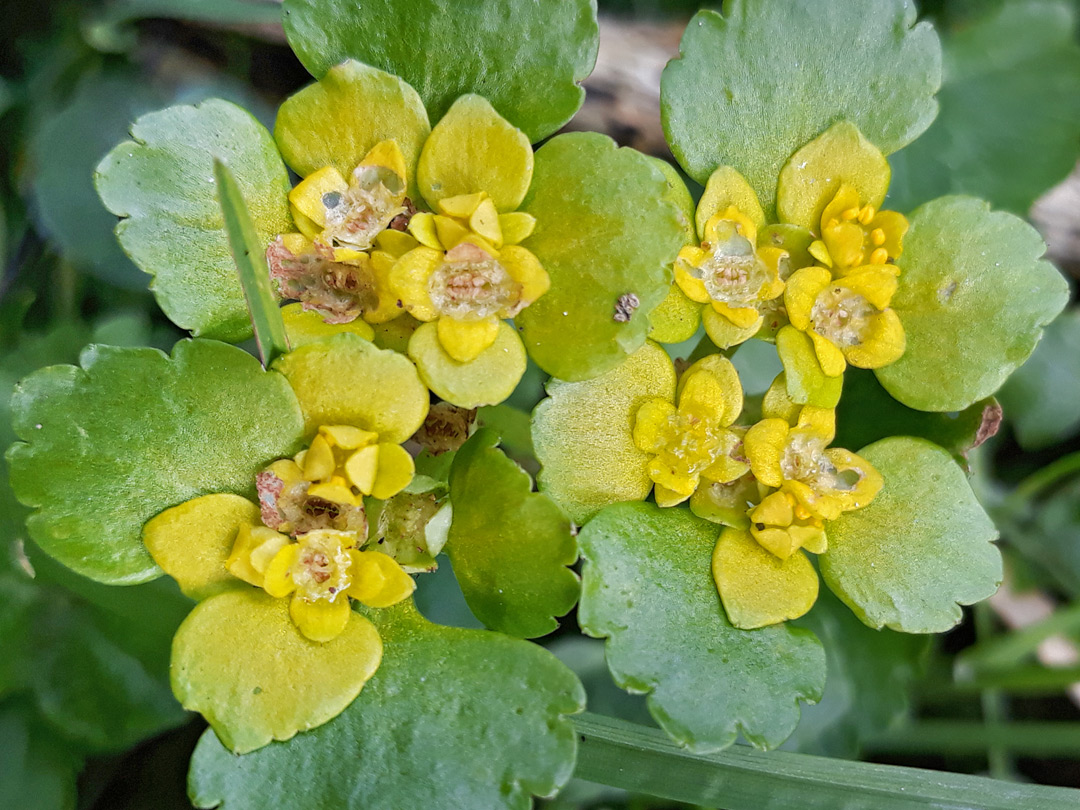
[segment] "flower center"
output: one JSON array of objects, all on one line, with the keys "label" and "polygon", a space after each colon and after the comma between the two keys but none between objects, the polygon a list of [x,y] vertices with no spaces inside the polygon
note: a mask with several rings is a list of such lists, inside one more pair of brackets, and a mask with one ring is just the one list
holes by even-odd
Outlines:
[{"label": "flower center", "polygon": [[315,531],[302,536],[299,541],[301,548],[291,572],[298,594],[309,601],[325,600],[332,601],[351,584],[350,569],[352,558],[339,533],[326,531]]},{"label": "flower center", "polygon": [[844,287],[832,286],[821,292],[816,299],[811,312],[811,323],[815,331],[838,346],[853,346],[861,344],[863,340],[863,334],[871,317],[877,310],[861,295]]},{"label": "flower center", "polygon": [[727,449],[725,439],[733,434],[725,429],[711,426],[693,414],[677,412],[668,417],[667,423],[661,434],[665,445],[660,455],[665,463],[683,475],[690,477],[699,475],[711,466]]},{"label": "flower center", "polygon": [[389,170],[375,166],[359,166],[354,170],[349,188],[342,192],[332,191],[322,194],[322,202],[325,209],[326,226],[319,240],[328,246],[340,246],[363,250],[370,249],[376,236],[388,227],[395,218],[406,211],[402,203],[402,190],[399,178]]},{"label": "flower center", "polygon": [[431,300],[441,315],[464,321],[482,320],[503,311],[513,313],[513,308],[520,300],[521,288],[497,259],[474,245],[462,243],[446,254],[446,259],[431,276],[428,285]]},{"label": "flower center", "polygon": [[781,470],[785,479],[804,483],[820,495],[839,490],[848,490],[853,487],[838,470],[825,453],[827,443],[822,438],[797,432],[793,432],[781,459]]},{"label": "flower center", "polygon": [[695,275],[701,279],[712,300],[736,307],[746,307],[756,303],[760,289],[768,280],[767,267],[757,256],[753,244],[737,231],[735,223],[726,221],[717,224],[717,240],[709,245],[709,255],[696,270]]},{"label": "flower center", "polygon": [[309,309],[314,309],[322,313],[327,323],[347,323],[356,319],[363,312],[375,308],[378,303],[375,278],[368,266],[341,263],[333,260],[331,249],[322,247],[316,243],[315,252],[294,254],[280,236],[268,247],[267,254],[271,278],[277,282],[279,293],[283,298],[299,300]]}]

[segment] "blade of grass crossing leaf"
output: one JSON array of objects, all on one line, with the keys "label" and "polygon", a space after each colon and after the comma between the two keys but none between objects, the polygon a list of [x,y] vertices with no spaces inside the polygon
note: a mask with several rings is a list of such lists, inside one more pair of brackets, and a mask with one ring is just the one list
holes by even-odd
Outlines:
[{"label": "blade of grass crossing leaf", "polygon": [[827,758],[779,751],[764,753],[739,744],[717,754],[695,755],[676,745],[662,731],[588,713],[572,718],[580,743],[575,777],[681,802],[733,810],[831,810],[853,807],[894,810],[978,808],[984,810],[1071,810],[1079,806],[1080,790],[1003,782],[981,777]]},{"label": "blade of grass crossing leaf", "polygon": [[230,245],[248,307],[260,356],[265,368],[279,356],[290,351],[278,302],[272,290],[268,267],[265,257],[265,247],[260,241],[237,183],[226,165],[215,158],[214,168],[219,200],[221,204]]}]

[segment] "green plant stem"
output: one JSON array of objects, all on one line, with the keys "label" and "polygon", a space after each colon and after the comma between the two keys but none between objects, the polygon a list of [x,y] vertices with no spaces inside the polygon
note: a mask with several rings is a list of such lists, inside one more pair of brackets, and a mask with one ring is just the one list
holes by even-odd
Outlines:
[{"label": "green plant stem", "polygon": [[995,670],[1001,671],[1013,668],[1036,650],[1039,644],[1050,636],[1080,631],[1080,601],[1060,609],[1043,621],[1020,630],[985,641],[981,641],[958,656],[957,677],[962,678],[979,673]]},{"label": "green plant stem", "polygon": [[[1025,722],[1003,723],[991,726],[978,721],[926,720],[913,723],[868,742],[867,749],[875,752],[912,753],[984,754],[994,747],[1007,751],[1013,756],[1040,756],[1074,758],[1080,755],[1080,723],[1052,722]],[[1080,791],[1074,791],[1073,803],[1080,802]]]},{"label": "green plant stem", "polygon": [[[997,730],[1006,719],[1007,707],[1004,693],[995,688],[987,688],[982,691],[980,698],[986,728]],[[987,747],[988,773],[996,779],[1011,779],[1014,772],[1013,764],[1006,748],[995,744]],[[979,640],[990,640],[993,636],[993,616],[988,604],[984,602],[975,605],[974,612],[976,635]]]},{"label": "green plant stem", "polygon": [[985,689],[997,689],[1015,694],[1036,695],[1057,693],[1074,683],[1080,683],[1080,666],[1054,668],[1035,665],[1027,665],[1002,672],[988,672],[975,675],[969,680],[961,680],[937,690],[943,695],[954,696],[957,692],[964,693],[979,692]]},{"label": "green plant stem", "polygon": [[[1003,782],[980,777],[834,759],[777,751],[766,753],[737,745],[717,754],[695,755],[670,740],[662,731],[588,713],[572,719],[580,742],[576,776],[586,780],[677,801],[736,810],[836,810],[840,808],[869,808],[886,810],[979,808],[983,810],[1074,810],[1080,802],[1080,791],[1051,787]],[[1076,740],[1058,741],[1080,746],[1080,731],[1073,730]],[[1003,726],[1003,735],[1015,727]],[[968,724],[981,731],[983,724]]]},{"label": "green plant stem", "polygon": [[1033,473],[1019,483],[1015,489],[1006,497],[1002,505],[1007,510],[1016,512],[1021,511],[1031,499],[1062,479],[1076,473],[1080,473],[1080,452],[1074,452],[1058,459]]}]

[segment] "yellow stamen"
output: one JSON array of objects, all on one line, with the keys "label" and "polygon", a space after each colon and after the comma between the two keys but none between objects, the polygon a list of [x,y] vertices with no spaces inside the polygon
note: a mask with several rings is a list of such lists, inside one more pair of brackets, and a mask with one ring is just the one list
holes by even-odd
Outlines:
[{"label": "yellow stamen", "polygon": [[886,248],[879,247],[872,252],[870,258],[870,263],[882,265],[886,263],[888,259],[888,254]]},{"label": "yellow stamen", "polygon": [[882,228],[876,228],[871,233],[871,239],[873,244],[879,247],[885,243],[886,239],[886,234]]},{"label": "yellow stamen", "polygon": [[869,225],[874,218],[876,213],[875,209],[869,205],[865,205],[858,215],[858,221],[864,225]]}]

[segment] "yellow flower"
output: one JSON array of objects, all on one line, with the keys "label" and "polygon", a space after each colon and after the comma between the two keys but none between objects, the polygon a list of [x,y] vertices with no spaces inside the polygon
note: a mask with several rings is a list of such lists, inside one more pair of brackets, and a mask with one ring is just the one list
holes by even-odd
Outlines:
[{"label": "yellow flower", "polygon": [[675,268],[675,280],[684,293],[694,301],[712,306],[716,313],[738,329],[757,331],[762,321],[759,304],[776,298],[783,292],[784,284],[780,277],[780,263],[786,259],[788,253],[776,247],[757,247],[757,226],[735,206],[730,207],[710,217],[704,228],[704,238],[700,246],[686,246],[679,254]]},{"label": "yellow flower", "polygon": [[438,213],[421,213],[413,217],[408,228],[420,245],[398,259],[390,274],[391,286],[407,311],[420,321],[436,322],[439,343],[455,362],[470,362],[495,343],[501,319],[511,318],[547,291],[550,279],[534,255],[516,243],[531,234],[536,220],[521,211],[500,214],[488,194],[483,191],[437,200]]},{"label": "yellow flower", "polygon": [[703,481],[721,483],[733,482],[748,470],[748,464],[740,455],[742,443],[741,431],[730,428],[742,410],[742,390],[736,373],[728,360],[719,355],[712,355],[694,365],[682,376],[677,393],[677,406],[667,399],[653,398],[645,401],[636,412],[632,439],[638,448],[652,456],[648,464],[648,475],[653,482],[657,504],[663,507],[675,506],[693,495]]},{"label": "yellow flower", "polygon": [[909,227],[907,219],[897,211],[877,211],[872,204],[862,204],[857,188],[844,182],[825,208],[820,221],[820,238],[812,243],[809,249],[810,254],[839,277],[868,265],[883,265],[895,263],[902,253],[902,240]]},{"label": "yellow flower", "polygon": [[[803,406],[794,427],[784,418],[766,417],[748,430],[744,440],[744,450],[753,473],[762,484],[791,495],[793,520],[806,521],[812,518],[833,520],[843,512],[860,508],[870,503],[884,484],[881,476],[867,461],[847,450],[828,447],[835,435],[835,410]],[[781,515],[781,504],[774,499],[770,508],[761,514],[771,519],[760,521],[768,525],[778,525],[772,519]]]},{"label": "yellow flower", "polygon": [[[681,249],[674,265],[675,285],[652,318],[661,340],[676,341],[690,337],[700,318],[692,311],[695,304],[704,305],[697,310],[712,342],[722,348],[733,346],[754,336],[762,326],[766,311],[780,299],[784,289],[784,278],[789,270],[789,250],[761,237],[765,217],[755,193],[741,174],[729,167],[720,167],[713,173],[697,206],[694,229],[686,235],[695,241]],[[656,324],[671,320],[667,327],[659,328]]]},{"label": "yellow flower", "polygon": [[835,280],[827,268],[810,267],[797,270],[788,280],[784,298],[791,327],[809,335],[822,372],[830,378],[842,374],[848,363],[863,368],[880,368],[898,360],[905,350],[905,335],[899,316],[888,306],[897,286],[897,269],[891,265],[867,265]]},{"label": "yellow flower", "polygon": [[377,551],[362,551],[357,548],[360,539],[356,533],[327,530],[317,530],[298,536],[297,541],[282,546],[267,565],[262,588],[276,599],[291,596],[289,616],[306,637],[317,642],[331,641],[343,631],[351,616],[350,598],[377,609],[388,607],[407,598],[415,590],[415,582],[392,557]]},{"label": "yellow flower", "polygon": [[790,491],[774,491],[748,512],[750,533],[759,544],[781,559],[786,559],[799,549],[804,548],[816,554],[824,553],[828,546],[822,519],[813,515],[807,515]]},{"label": "yellow flower", "polygon": [[263,525],[242,524],[225,565],[230,573],[278,598],[291,595],[290,614],[298,629],[311,641],[328,642],[343,632],[351,617],[350,597],[372,607],[385,607],[409,597],[416,585],[399,564],[388,555],[360,550],[369,537],[362,496],[368,494],[383,500],[399,492],[412,481],[414,466],[411,456],[397,444],[378,441],[378,434],[351,426],[323,426],[308,448],[293,459],[279,460],[255,477]]},{"label": "yellow flower", "polygon": [[318,311],[328,323],[349,323],[361,316],[370,323],[381,323],[400,315],[402,311],[389,285],[389,271],[395,259],[418,244],[404,230],[415,208],[406,196],[407,176],[404,156],[395,140],[385,140],[375,145],[355,168],[348,181],[335,166],[325,166],[309,175],[289,193],[291,211],[299,233],[281,234],[266,251],[272,278],[276,279],[281,297],[298,299],[306,308]]}]

